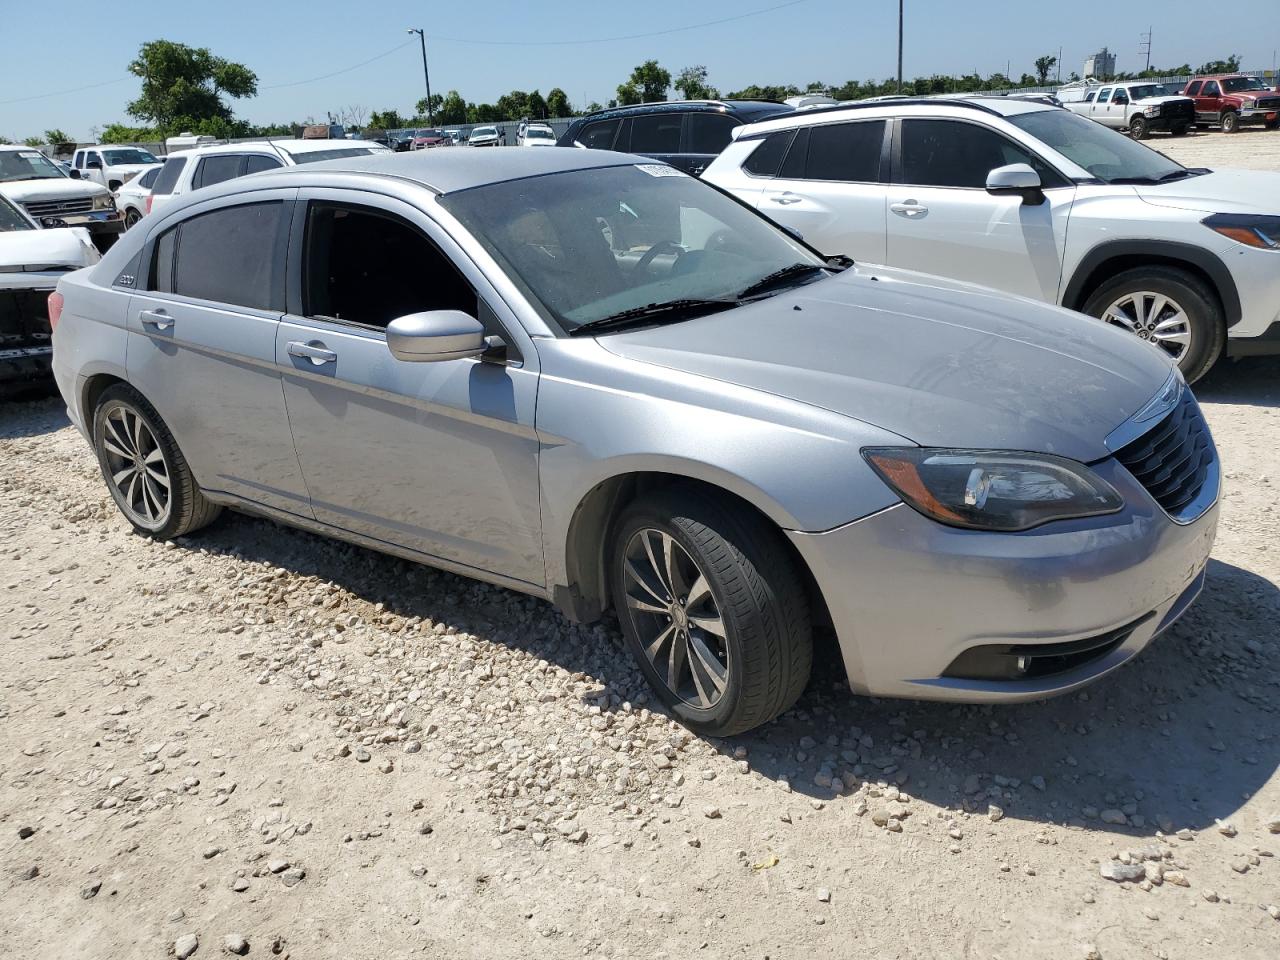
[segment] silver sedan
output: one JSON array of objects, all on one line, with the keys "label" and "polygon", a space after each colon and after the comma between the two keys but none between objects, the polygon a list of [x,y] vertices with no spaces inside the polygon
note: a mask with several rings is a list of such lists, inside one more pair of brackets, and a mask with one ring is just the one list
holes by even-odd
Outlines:
[{"label": "silver sedan", "polygon": [[691,729],[723,736],[769,721],[794,703],[809,679],[813,628],[833,626],[853,690],[869,694],[972,701],[1021,700],[1072,690],[1119,667],[1171,624],[1199,593],[1216,526],[1220,465],[1197,403],[1167,359],[1149,345],[1077,314],[952,281],[823,257],[735,200],[664,165],[616,153],[554,150],[400,154],[343,159],[259,174],[194,192],[129,231],[98,266],[65,276],[51,300],[55,375],[73,420],[95,449],[109,493],[137,532],[169,540],[207,525],[228,506],[546,598],[575,621],[614,613],[656,696]]}]

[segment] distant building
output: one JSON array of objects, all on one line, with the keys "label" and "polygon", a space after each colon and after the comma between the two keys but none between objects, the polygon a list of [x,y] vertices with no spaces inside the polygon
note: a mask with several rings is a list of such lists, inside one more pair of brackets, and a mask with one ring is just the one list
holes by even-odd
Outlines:
[{"label": "distant building", "polygon": [[1106,79],[1115,76],[1116,58],[1105,46],[1100,52],[1093,55],[1085,60],[1082,74],[1084,78]]}]

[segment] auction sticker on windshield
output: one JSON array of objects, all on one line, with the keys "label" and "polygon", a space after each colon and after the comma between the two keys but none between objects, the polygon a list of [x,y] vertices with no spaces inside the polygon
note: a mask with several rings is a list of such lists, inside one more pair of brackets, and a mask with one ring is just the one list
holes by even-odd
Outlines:
[{"label": "auction sticker on windshield", "polygon": [[43,155],[38,151],[20,151],[18,155],[22,158],[27,159],[37,159],[42,158]]},{"label": "auction sticker on windshield", "polygon": [[687,176],[683,172],[664,164],[636,164],[636,168],[654,177],[674,177]]}]

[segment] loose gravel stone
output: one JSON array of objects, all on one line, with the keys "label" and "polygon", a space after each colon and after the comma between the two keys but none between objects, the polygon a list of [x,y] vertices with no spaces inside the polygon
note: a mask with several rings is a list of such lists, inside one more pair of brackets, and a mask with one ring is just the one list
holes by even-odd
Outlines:
[{"label": "loose gravel stone", "polygon": [[1117,882],[1136,882],[1142,880],[1146,874],[1146,868],[1141,864],[1126,864],[1110,861],[1100,864],[1100,874],[1103,878]]},{"label": "loose gravel stone", "polygon": [[225,936],[223,940],[223,948],[227,953],[239,956],[246,955],[249,951],[249,944],[247,939],[242,935],[237,933],[233,933]]},{"label": "loose gravel stone", "polygon": [[174,941],[173,948],[174,956],[179,960],[185,960],[197,951],[199,944],[198,937],[194,934],[187,934],[179,937]]}]

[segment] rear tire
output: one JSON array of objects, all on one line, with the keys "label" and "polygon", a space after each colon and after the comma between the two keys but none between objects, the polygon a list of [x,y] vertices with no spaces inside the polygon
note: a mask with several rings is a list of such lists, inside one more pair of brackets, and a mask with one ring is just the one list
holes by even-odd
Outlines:
[{"label": "rear tire", "polygon": [[640,498],[625,509],[613,529],[610,550],[610,573],[614,606],[629,648],[656,695],[683,724],[702,735],[730,736],[769,722],[793,705],[807,685],[812,661],[812,640],[808,602],[799,571],[780,534],[761,518],[690,485],[680,484]]},{"label": "rear tire", "polygon": [[1240,126],[1240,118],[1238,113],[1234,111],[1224,111],[1221,116],[1220,121],[1222,132],[1232,134],[1239,132]]},{"label": "rear tire", "polygon": [[194,531],[211,523],[222,509],[204,497],[170,431],[148,401],[129,385],[115,384],[105,390],[99,399],[93,418],[93,443],[104,479],[117,507],[138,533],[160,540],[168,540]]},{"label": "rear tire", "polygon": [[126,211],[125,218],[125,224],[126,230],[135,226],[142,218],[142,214],[131,208]]},{"label": "rear tire", "polygon": [[1132,139],[1137,140],[1145,140],[1149,135],[1149,128],[1147,120],[1144,116],[1139,114],[1131,118],[1129,126],[1129,132]]},{"label": "rear tire", "polygon": [[1277,119],[1263,122],[1264,129],[1273,131],[1280,128],[1280,118]]},{"label": "rear tire", "polygon": [[[1174,358],[1188,383],[1201,379],[1216,362],[1223,351],[1226,326],[1222,308],[1214,292],[1198,277],[1182,269],[1156,264],[1125,270],[1100,285],[1086,300],[1081,312],[1113,324],[1152,343]],[[1181,355],[1175,357],[1171,348],[1179,342],[1173,339],[1184,331],[1189,336]]]}]

